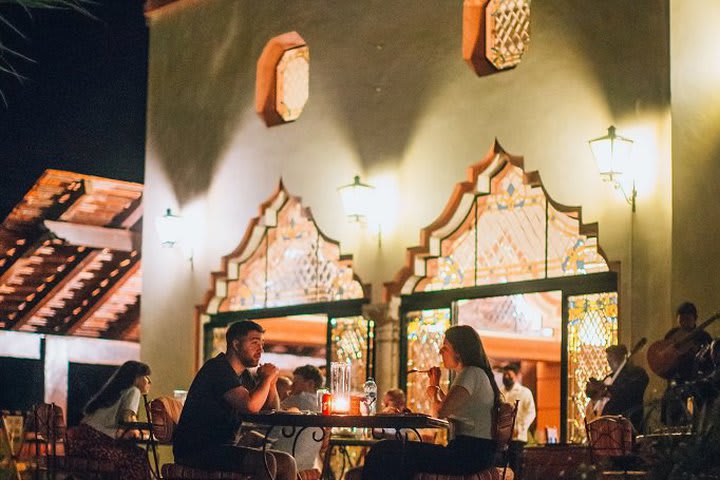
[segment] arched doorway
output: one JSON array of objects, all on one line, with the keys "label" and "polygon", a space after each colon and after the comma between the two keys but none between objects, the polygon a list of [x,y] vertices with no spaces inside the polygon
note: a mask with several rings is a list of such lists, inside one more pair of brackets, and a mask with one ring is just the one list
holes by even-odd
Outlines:
[{"label": "arched doorway", "polygon": [[536,396],[538,430],[557,426],[561,441],[582,441],[584,408],[588,400],[583,392],[589,376],[601,377],[608,372],[603,349],[618,342],[618,282],[616,265],[611,268],[598,244],[596,224],[582,224],[580,208],[567,207],[554,202],[546,192],[537,172],[525,173],[522,158],[508,154],[496,142],[483,160],[469,168],[467,180],[458,184],[442,214],[421,232],[421,245],[408,250],[407,263],[386,287],[386,298],[399,297],[400,340],[400,385],[407,388],[409,401],[416,410],[425,411],[430,407],[424,403],[424,377],[408,376],[405,368],[426,368],[437,363],[437,354],[444,330],[454,324],[470,324],[480,333],[493,362],[518,361],[522,363],[526,382]]}]

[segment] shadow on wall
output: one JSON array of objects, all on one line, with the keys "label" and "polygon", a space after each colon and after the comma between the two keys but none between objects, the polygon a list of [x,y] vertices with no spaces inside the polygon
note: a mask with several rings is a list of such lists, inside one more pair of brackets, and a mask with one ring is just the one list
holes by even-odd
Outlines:
[{"label": "shadow on wall", "polygon": [[[560,22],[569,30],[568,47],[574,49],[587,59],[602,89],[612,118],[621,119],[639,109],[660,111],[668,106],[670,95],[670,67],[669,8],[667,0],[634,0],[631,6],[626,0],[609,0],[601,2],[579,2],[571,0],[544,2],[542,8],[533,8],[535,25],[547,25]],[[541,6],[534,2],[533,7]]]},{"label": "shadow on wall", "polygon": [[[503,89],[503,85],[475,77],[461,58],[462,2],[436,1],[431,8],[414,0],[346,2],[339,4],[325,0],[308,0],[304,2],[260,2],[248,0],[222,0],[192,4],[151,24],[148,148],[157,154],[181,204],[208,190],[222,153],[239,129],[250,127],[268,133],[254,140],[251,148],[258,155],[271,155],[262,146],[288,145],[277,153],[291,155],[310,141],[323,142],[323,134],[342,127],[367,168],[401,158],[428,103],[451,81],[470,82],[477,86],[461,98],[450,98],[447,102],[472,102],[482,108],[482,97],[492,85]],[[533,3],[533,28],[540,39],[563,34],[566,47],[579,50],[598,77],[613,116],[619,118],[637,107],[667,106],[670,78],[657,72],[669,66],[668,14],[667,0],[636,0],[630,8],[626,1],[586,2],[558,0]],[[310,98],[300,119],[302,130],[283,124],[264,131],[254,109],[256,62],[266,42],[273,36],[294,30],[300,33],[310,48]],[[529,47],[537,55],[562,55],[563,51],[549,52],[541,43]],[[496,74],[510,81],[513,71]]]},{"label": "shadow on wall", "polygon": [[253,17],[241,11],[241,2],[201,2],[151,24],[148,102],[148,149],[157,155],[175,191],[176,197],[181,205],[207,190],[212,180],[220,155],[232,136],[236,122],[243,109],[252,108],[254,91],[254,66],[249,73],[247,66],[253,64],[255,58],[250,58],[254,46],[245,39],[251,38],[250,27]]},{"label": "shadow on wall", "polygon": [[[344,130],[361,158],[370,165],[401,156],[426,101],[447,79],[449,69],[465,68],[460,55],[462,7],[452,2],[439,2],[432,17],[414,2],[384,2],[373,0],[346,3],[340,8],[324,0],[308,2],[281,2],[282,9],[269,7],[265,2],[235,1],[204,2],[155,21],[151,27],[151,51],[148,128],[150,151],[155,151],[169,177],[181,204],[206,191],[210,184],[220,156],[245,119],[261,122],[254,112],[256,62],[266,42],[275,35],[294,30],[301,34],[310,47],[310,100],[298,122],[307,121],[314,103],[324,103],[333,114],[312,125],[313,131],[324,131],[322,123],[338,125]],[[280,141],[285,132],[272,131],[267,141]],[[281,125],[272,129],[289,128]]]}]

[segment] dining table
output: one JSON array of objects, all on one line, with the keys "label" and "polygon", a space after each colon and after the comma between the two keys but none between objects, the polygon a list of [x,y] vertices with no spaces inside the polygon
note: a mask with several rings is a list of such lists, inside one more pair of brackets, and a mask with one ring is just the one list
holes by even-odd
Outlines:
[{"label": "dining table", "polygon": [[[298,412],[272,411],[255,414],[243,414],[242,419],[244,427],[261,430],[264,434],[263,452],[267,451],[268,446],[271,442],[271,432],[277,427],[281,434],[287,438],[295,437],[292,450],[294,456],[297,440],[302,432],[309,428],[313,429],[312,439],[317,442],[323,442],[331,433],[333,429],[367,429],[372,439],[382,439],[391,436],[404,442],[416,437],[421,442],[420,429],[449,429],[450,423],[446,420],[419,413],[397,414],[381,414],[365,416],[361,415],[337,414],[324,415],[316,412]],[[321,478],[327,478],[327,457],[323,463],[323,470]],[[266,468],[270,476],[274,478],[268,464],[266,458]]]}]

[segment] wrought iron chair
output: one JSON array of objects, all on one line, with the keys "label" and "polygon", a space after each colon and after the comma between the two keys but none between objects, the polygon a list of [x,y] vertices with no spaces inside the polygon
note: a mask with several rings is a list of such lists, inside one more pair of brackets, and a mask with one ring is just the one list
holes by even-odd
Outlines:
[{"label": "wrought iron chair", "polygon": [[74,474],[97,479],[104,479],[117,478],[116,466],[109,462],[68,455],[65,448],[68,441],[68,437],[72,438],[72,431],[67,431],[65,424],[62,408],[54,404],[42,403],[35,405],[28,416],[26,440],[34,454],[34,477],[39,479],[44,471],[44,478],[54,479],[59,474],[65,476]]},{"label": "wrought iron chair", "polygon": [[635,438],[632,424],[629,419],[622,416],[605,415],[585,423],[588,441],[592,462],[600,468],[603,476],[626,478],[641,478],[647,475],[647,470],[637,467],[642,464],[640,457],[634,454],[634,442]]},{"label": "wrought iron chair", "polygon": [[27,418],[27,426],[25,435],[28,455],[34,457],[33,468],[35,478],[39,478],[42,471],[47,473],[47,477],[54,478],[58,468],[57,456],[64,456],[65,427],[62,409],[55,404],[41,403],[33,406]]}]

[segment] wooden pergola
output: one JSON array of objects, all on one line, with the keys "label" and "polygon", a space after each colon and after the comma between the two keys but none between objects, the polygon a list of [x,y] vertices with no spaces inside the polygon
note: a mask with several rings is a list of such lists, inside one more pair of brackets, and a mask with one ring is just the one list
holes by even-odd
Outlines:
[{"label": "wooden pergola", "polygon": [[0,329],[40,333],[138,341],[142,276],[141,265],[142,184],[128,182],[58,170],[47,170],[0,225]]}]

